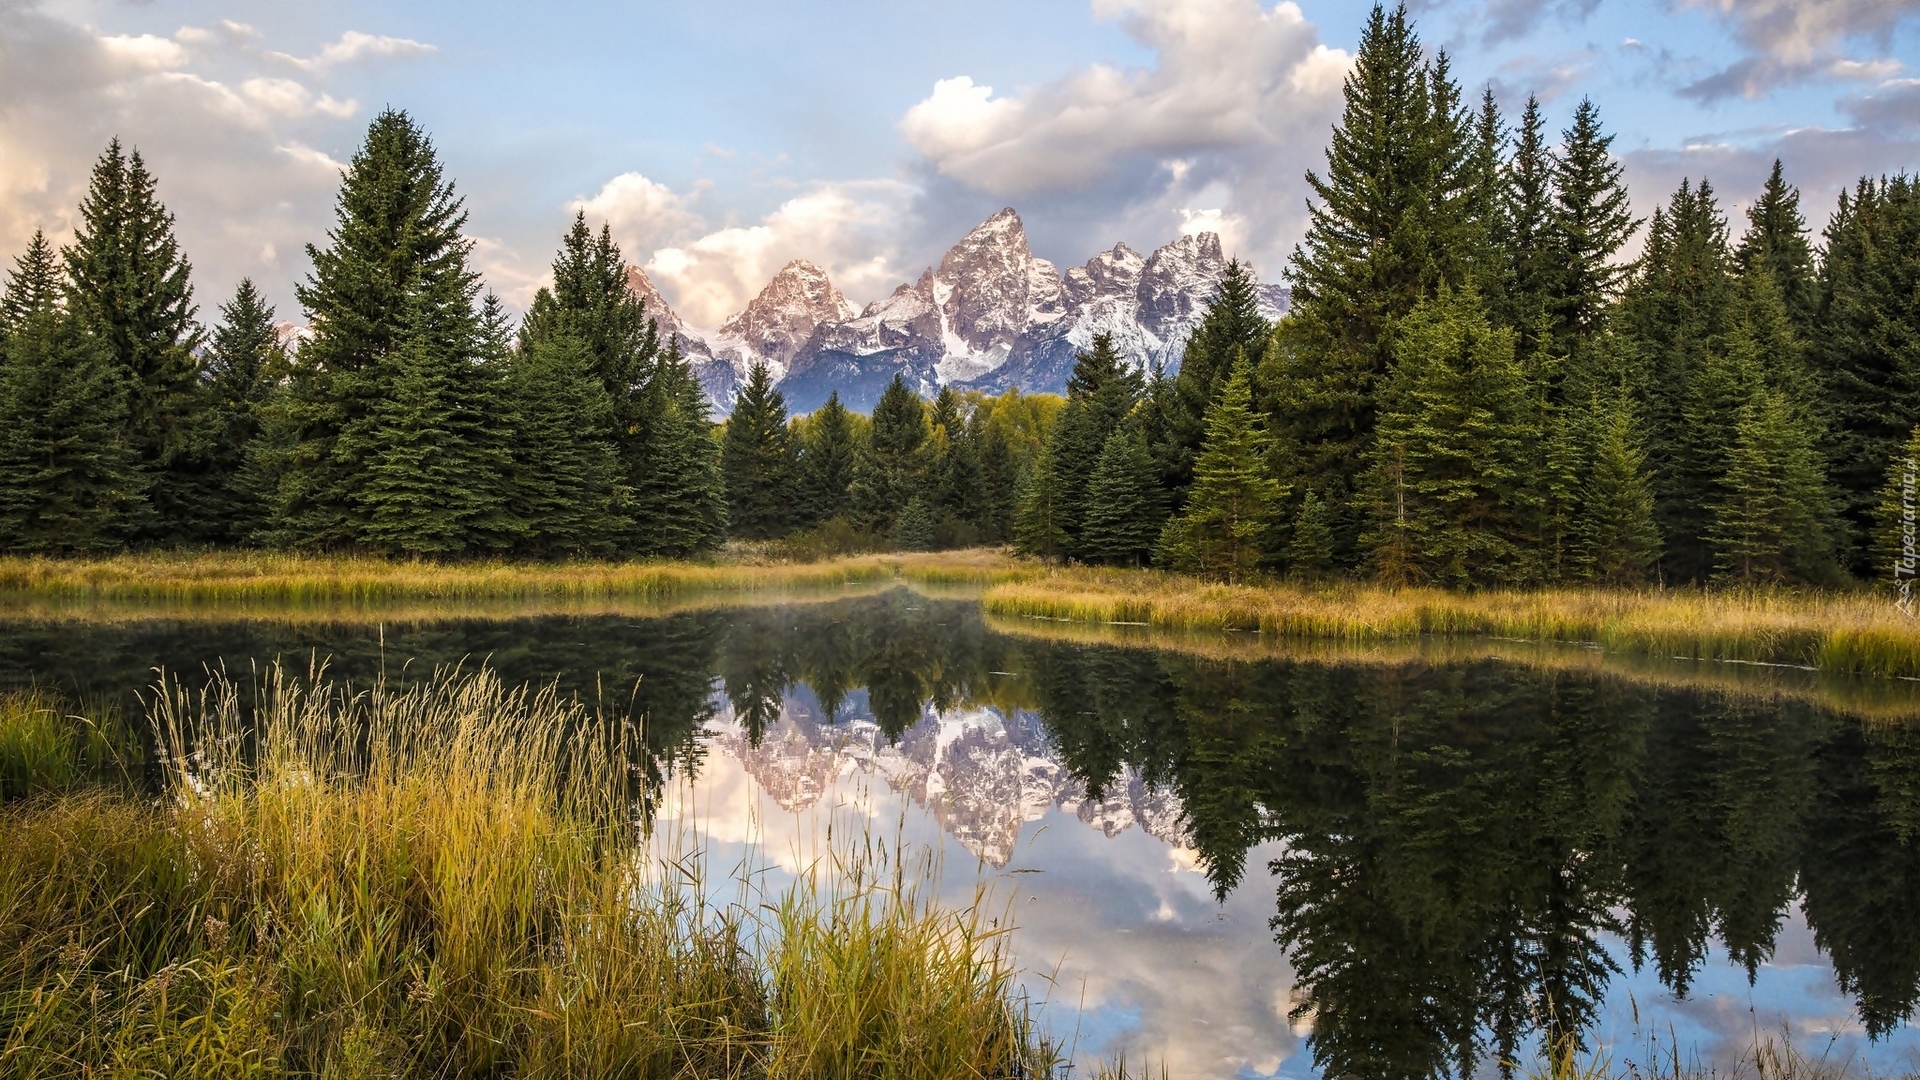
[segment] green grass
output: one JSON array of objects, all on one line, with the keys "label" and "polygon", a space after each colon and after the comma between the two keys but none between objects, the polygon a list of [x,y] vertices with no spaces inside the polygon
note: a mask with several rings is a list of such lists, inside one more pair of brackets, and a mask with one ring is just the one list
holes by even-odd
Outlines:
[{"label": "green grass", "polygon": [[158,802],[102,787],[69,787],[0,804],[0,1075],[21,1080],[55,1076],[592,1077],[985,1077],[1045,1074],[1057,1063],[1029,1026],[1002,934],[982,908],[944,910],[915,885],[919,867],[870,849],[816,866],[791,889],[769,895],[751,874],[716,880],[697,852],[650,837],[635,816],[622,747],[632,734],[548,693],[507,689],[485,671],[397,691],[302,686],[275,673],[264,686],[258,717],[245,724],[232,686],[192,695],[175,688],[155,706],[168,797]]}]

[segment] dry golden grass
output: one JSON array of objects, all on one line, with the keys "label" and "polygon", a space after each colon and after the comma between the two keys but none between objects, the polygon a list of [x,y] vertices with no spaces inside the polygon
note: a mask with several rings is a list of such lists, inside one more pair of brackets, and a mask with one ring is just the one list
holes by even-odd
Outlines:
[{"label": "dry golden grass", "polygon": [[1004,582],[987,588],[981,600],[990,613],[1007,616],[1140,625],[1175,631],[1248,631],[1278,638],[1366,644],[1418,638],[1475,636],[1594,644],[1609,651],[1657,657],[1797,665],[1835,673],[1920,678],[1920,623],[1901,614],[1889,600],[1867,593],[1797,593],[1782,591],[1618,591],[1582,589],[1464,593],[1345,584],[1311,587],[1286,584],[1228,586],[1152,571],[1069,569]]}]

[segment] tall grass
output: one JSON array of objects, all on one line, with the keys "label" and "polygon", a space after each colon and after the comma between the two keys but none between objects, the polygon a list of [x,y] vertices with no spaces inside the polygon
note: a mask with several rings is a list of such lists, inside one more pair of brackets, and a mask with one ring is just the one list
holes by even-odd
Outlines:
[{"label": "tall grass", "polygon": [[0,801],[37,793],[64,791],[88,779],[128,779],[138,767],[141,750],[136,735],[120,721],[116,711],[106,708],[92,709],[93,716],[65,713],[53,697],[40,691],[0,695]]},{"label": "tall grass", "polygon": [[[1582,1053],[1569,1042],[1523,1072],[1529,1080],[1852,1080],[1857,1077],[1872,1080],[1876,1072],[1846,1055],[1834,1056],[1831,1043],[1823,1052],[1809,1053],[1796,1043],[1789,1031],[1776,1035],[1756,1032],[1750,1046],[1729,1066],[1721,1067],[1681,1053],[1676,1039],[1649,1038],[1641,1052],[1624,1057],[1604,1047]],[[1888,1075],[1910,1080],[1920,1075],[1910,1071]]]},{"label": "tall grass", "polygon": [[100,789],[34,797],[0,807],[0,1076],[31,1078],[96,1074],[173,1076],[878,1077],[1028,1076],[1055,1068],[1016,999],[1005,941],[974,911],[946,911],[870,858],[852,854],[773,896],[743,876],[723,902],[697,854],[652,843],[633,809],[623,746],[631,734],[548,692],[506,689],[490,672],[445,676],[401,692],[295,681],[275,671],[257,693],[257,713],[245,716],[235,687],[219,683],[197,695],[171,687],[155,707],[169,798],[158,804]]},{"label": "tall grass", "polygon": [[1604,649],[1650,656],[1798,665],[1839,673],[1920,678],[1920,623],[1901,615],[1886,598],[1866,593],[1797,593],[1781,591],[1629,591],[1585,589],[1459,593],[1425,589],[1392,589],[1356,584],[1309,587],[1288,584],[1227,586],[1157,572],[1074,569],[993,585],[982,597],[987,611],[1004,616],[1143,625],[1177,631],[1250,631],[1282,638],[1370,643],[1433,636],[1486,636],[1598,644]]}]

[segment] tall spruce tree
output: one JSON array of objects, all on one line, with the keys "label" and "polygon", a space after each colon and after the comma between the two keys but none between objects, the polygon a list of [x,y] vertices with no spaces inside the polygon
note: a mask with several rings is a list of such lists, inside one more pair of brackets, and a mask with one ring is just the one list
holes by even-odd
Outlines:
[{"label": "tall spruce tree", "polygon": [[794,455],[788,440],[788,417],[784,396],[774,387],[767,365],[757,362],[751,368],[747,383],[737,395],[726,425],[721,454],[721,469],[727,495],[730,530],[736,535],[754,539],[768,539],[785,534],[792,527],[795,511],[792,487],[795,469]]},{"label": "tall spruce tree", "polygon": [[1159,484],[1158,471],[1139,431],[1129,424],[1113,432],[1106,441],[1088,483],[1080,549],[1088,561],[1120,565],[1142,566],[1149,560],[1166,521],[1165,496]]},{"label": "tall spruce tree", "polygon": [[922,490],[926,470],[925,450],[929,434],[924,404],[897,373],[882,393],[874,409],[867,439],[859,449],[849,496],[855,524],[877,535],[892,535],[896,519],[909,500]]},{"label": "tall spruce tree", "polygon": [[1353,500],[1354,480],[1372,444],[1378,387],[1387,376],[1398,325],[1421,301],[1462,276],[1460,235],[1467,229],[1464,164],[1470,139],[1464,111],[1442,65],[1425,63],[1421,45],[1403,6],[1390,11],[1374,7],[1343,88],[1344,106],[1327,151],[1327,172],[1307,175],[1313,192],[1307,236],[1290,261],[1286,275],[1292,286],[1292,308],[1276,334],[1270,362],[1262,367],[1263,404],[1310,486],[1337,505],[1336,529],[1344,562],[1354,554],[1362,507]]},{"label": "tall spruce tree", "polygon": [[1871,574],[1871,537],[1878,491],[1905,438],[1920,421],[1920,298],[1920,179],[1899,176],[1877,180],[1862,179],[1850,194],[1844,193],[1826,230],[1814,348],[1830,401],[1833,429],[1828,456],[1847,532],[1845,543],[1852,570],[1864,576]]},{"label": "tall spruce tree", "polygon": [[1088,484],[1108,435],[1120,427],[1138,402],[1144,381],[1119,353],[1109,333],[1096,333],[1088,348],[1078,352],[1067,383],[1067,400],[1048,435],[1050,465],[1055,474],[1052,489],[1058,501],[1059,521],[1069,538],[1068,553],[1077,558],[1086,557],[1079,544],[1088,504]]},{"label": "tall spruce tree", "polygon": [[[1272,326],[1259,314],[1257,284],[1248,266],[1235,259],[1231,261],[1201,320],[1185,344],[1181,365],[1167,389],[1164,443],[1155,449],[1176,501],[1183,501],[1191,480],[1193,463],[1204,439],[1206,413],[1228,376],[1238,355],[1259,359]],[[1110,337],[1104,347],[1097,337],[1092,349],[1112,349]],[[1146,390],[1143,382],[1135,391],[1136,399]],[[1099,433],[1103,439],[1111,430]]]},{"label": "tall spruce tree", "polygon": [[1417,580],[1464,587],[1525,582],[1535,565],[1528,544],[1538,534],[1539,498],[1530,472],[1540,434],[1538,409],[1523,369],[1514,356],[1515,338],[1511,329],[1491,325],[1479,294],[1471,289],[1446,292],[1416,311],[1405,323],[1397,349],[1395,377],[1382,406],[1379,430],[1367,482],[1376,520],[1372,535],[1376,570],[1389,581]]},{"label": "tall spruce tree", "polygon": [[1778,390],[1764,389],[1753,395],[1742,411],[1709,534],[1714,547],[1716,567],[1724,577],[1747,584],[1787,581],[1827,582],[1834,579],[1833,544],[1826,526],[1830,513],[1821,462],[1804,418]]},{"label": "tall spruce tree", "polygon": [[612,400],[605,390],[588,342],[578,335],[556,334],[539,336],[510,355],[506,390],[514,435],[508,515],[519,527],[514,547],[521,553],[544,558],[610,554],[632,536],[632,496],[614,438]]},{"label": "tall spruce tree", "polygon": [[799,501],[804,525],[811,526],[837,517],[845,518],[849,510],[849,491],[854,477],[856,450],[852,419],[834,390],[823,406],[808,418],[798,463]]},{"label": "tall spruce tree", "polygon": [[1480,107],[1475,117],[1473,140],[1467,163],[1467,216],[1472,226],[1471,259],[1466,275],[1488,300],[1494,311],[1503,309],[1508,276],[1507,268],[1513,226],[1508,214],[1509,190],[1505,168],[1509,135],[1490,84],[1484,88]]},{"label": "tall spruce tree", "polygon": [[1295,515],[1287,550],[1287,569],[1295,577],[1311,581],[1325,577],[1334,570],[1335,541],[1328,505],[1316,492],[1309,490],[1302,499]]},{"label": "tall spruce tree", "polygon": [[1744,277],[1764,269],[1779,290],[1791,324],[1802,337],[1811,332],[1819,301],[1813,250],[1807,237],[1808,229],[1800,208],[1800,192],[1785,182],[1781,160],[1776,158],[1761,193],[1747,212],[1748,226],[1733,254],[1736,267]]},{"label": "tall spruce tree", "polygon": [[[461,235],[466,216],[427,136],[406,114],[388,109],[376,117],[343,179],[327,248],[307,247],[315,269],[296,292],[310,316],[314,335],[297,353],[287,418],[289,448],[276,499],[278,539],[299,547],[355,547],[453,554],[504,543],[505,452],[498,364],[483,360],[490,347],[477,306],[478,280],[468,261],[472,243]],[[417,506],[426,516],[409,518]]]},{"label": "tall spruce tree", "polygon": [[640,554],[681,558],[709,552],[724,542],[727,528],[725,488],[720,469],[720,447],[712,430],[705,393],[679,350],[678,337],[672,337],[651,372],[640,411],[646,418],[640,457],[648,466],[635,490],[636,547]]},{"label": "tall spruce tree", "polygon": [[1532,355],[1541,347],[1539,328],[1544,324],[1551,338],[1552,310],[1561,288],[1558,247],[1554,227],[1553,159],[1538,98],[1529,95],[1514,137],[1514,149],[1505,171],[1505,213],[1509,229],[1504,292],[1490,300],[1496,318],[1520,332],[1522,355]]},{"label": "tall spruce tree", "polygon": [[1654,519],[1653,491],[1637,422],[1630,399],[1620,394],[1612,403],[1593,402],[1595,421],[1590,465],[1582,493],[1576,548],[1582,576],[1608,586],[1632,586],[1644,583],[1661,550],[1659,531]]},{"label": "tall spruce tree", "polygon": [[1070,539],[1063,525],[1057,472],[1053,467],[1049,445],[1043,443],[1032,460],[1021,485],[1013,523],[1013,538],[1016,550],[1051,563],[1065,560]]},{"label": "tall spruce tree", "polygon": [[1236,364],[1209,413],[1206,440],[1195,466],[1195,480],[1184,512],[1168,522],[1157,545],[1156,560],[1179,571],[1236,582],[1243,581],[1272,554],[1276,518],[1287,490],[1270,473],[1272,446],[1260,418],[1252,407],[1250,368],[1243,356]]},{"label": "tall spruce tree", "polygon": [[191,269],[174,235],[173,217],[157,198],[157,184],[137,150],[128,155],[115,138],[96,162],[72,243],[65,252],[67,311],[106,348],[126,384],[127,436],[149,481],[153,513],[140,530],[142,539],[176,542],[207,539],[205,523],[200,520],[206,463],[195,451],[199,369],[195,354],[203,339],[192,298]]},{"label": "tall spruce tree", "polygon": [[272,404],[288,373],[289,359],[277,329],[275,312],[249,278],[243,278],[231,299],[220,307],[221,317],[212,334],[204,358],[206,404],[202,410],[198,441],[207,472],[199,496],[206,501],[199,515],[208,539],[220,543],[243,543],[267,525],[270,492],[257,469],[248,463],[258,460],[255,444],[265,431]]},{"label": "tall spruce tree", "polygon": [[1554,319],[1557,348],[1565,356],[1594,340],[1629,268],[1613,259],[1640,225],[1632,216],[1629,197],[1621,178],[1623,167],[1610,153],[1613,136],[1604,133],[1597,108],[1589,98],[1582,100],[1553,160],[1554,202],[1551,225],[1558,264],[1558,283],[1549,311]]},{"label": "tall spruce tree", "polygon": [[18,258],[0,299],[7,327],[0,339],[0,550],[48,553],[98,553],[122,548],[144,520],[148,479],[128,438],[126,417],[128,385],[105,342],[58,304],[59,278],[50,247],[38,233],[26,253]]}]

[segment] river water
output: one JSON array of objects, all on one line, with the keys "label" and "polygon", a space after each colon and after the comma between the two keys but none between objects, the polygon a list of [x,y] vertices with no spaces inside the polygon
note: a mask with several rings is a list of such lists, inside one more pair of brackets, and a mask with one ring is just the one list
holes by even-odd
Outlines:
[{"label": "river water", "polygon": [[418,677],[444,665],[490,663],[507,681],[546,683],[644,721],[661,822],[696,833],[710,867],[757,866],[777,881],[825,850],[827,831],[865,830],[933,854],[941,893],[960,904],[983,885],[1016,926],[1012,946],[1045,1022],[1083,1057],[1145,1061],[1175,1077],[1496,1075],[1500,1061],[1529,1061],[1555,1032],[1609,1050],[1617,1067],[1673,1052],[1727,1067],[1760,1036],[1789,1035],[1802,1051],[1886,1074],[1920,1067],[1920,819],[1920,696],[1897,684],[1842,686],[1793,672],[1735,674],[1684,663],[1613,664],[1580,650],[1491,645],[1400,653],[1278,655],[1249,640],[1074,640],[1068,627],[990,622],[974,603],[895,592],[665,615],[364,618],[58,617],[0,620],[0,684],[32,683],[135,711],[161,671],[190,683],[221,667],[243,676],[276,659],[357,682]]}]

